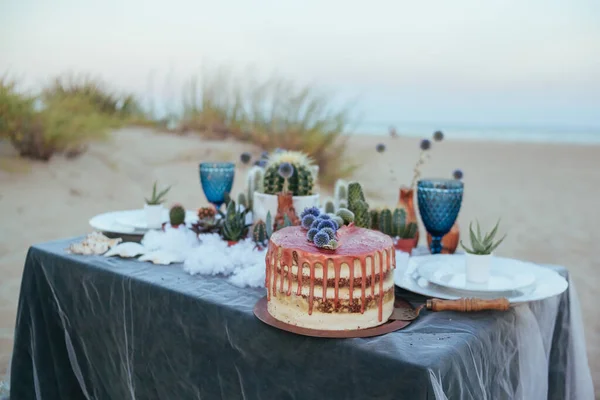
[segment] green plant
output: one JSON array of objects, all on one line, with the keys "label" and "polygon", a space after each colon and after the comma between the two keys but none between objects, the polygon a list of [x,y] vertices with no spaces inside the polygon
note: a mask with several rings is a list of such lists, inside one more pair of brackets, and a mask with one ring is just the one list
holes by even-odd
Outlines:
[{"label": "green plant", "polygon": [[243,193],[239,193],[238,196],[238,204],[246,209],[248,208],[248,204],[246,199],[246,195]]},{"label": "green plant", "polygon": [[371,224],[370,228],[374,230],[379,230],[379,226],[380,210],[376,209],[371,209],[370,211],[369,209]]},{"label": "green plant", "polygon": [[347,138],[343,133],[348,130],[350,123],[350,109],[346,107],[335,107],[330,97],[320,93],[311,87],[299,87],[288,80],[278,78],[262,81],[251,76],[244,79],[245,84],[230,72],[220,68],[218,72],[204,71],[201,82],[195,77],[189,80],[184,91],[184,109],[182,124],[186,129],[199,131],[202,135],[217,139],[234,138],[252,143],[266,150],[282,148],[294,151],[301,151],[311,155],[320,169],[320,180],[326,184],[332,184],[337,178],[347,176],[355,170],[356,165],[349,164],[345,153]]},{"label": "green plant", "polygon": [[289,218],[287,214],[285,215],[284,216],[283,223],[281,223],[277,226],[276,227],[276,231],[286,227],[293,226],[293,224]]},{"label": "green plant", "polygon": [[252,233],[253,240],[256,245],[260,250],[262,247],[266,246],[269,238],[267,234],[267,226],[265,222],[259,219],[254,225]]},{"label": "green plant", "polygon": [[325,209],[325,213],[335,213],[335,205],[333,201],[334,200],[329,199],[325,202],[324,211]]},{"label": "green plant", "polygon": [[393,236],[402,239],[413,239],[415,236],[418,228],[415,222],[406,223],[406,210],[398,208],[394,210],[392,217],[392,228]]},{"label": "green plant", "polygon": [[[283,151],[283,152],[274,153],[269,156],[269,161],[265,170],[264,179],[264,193],[274,195],[284,191],[287,182],[287,191],[291,192],[294,196],[303,196],[312,195],[314,179],[311,170],[312,164],[312,160],[304,154],[300,152]],[[289,163],[293,168],[292,175],[288,178],[284,178],[280,172],[280,166]]]},{"label": "green plant", "polygon": [[235,201],[230,201],[227,205],[226,212],[223,217],[221,228],[221,235],[224,240],[236,242],[247,236],[249,228],[252,224],[246,224],[246,215],[249,210],[240,211],[236,205]]},{"label": "green plant", "polygon": [[339,208],[336,213],[336,215],[342,219],[343,223],[344,224],[349,225],[349,224],[354,222],[355,218],[355,216],[353,212],[345,208]]},{"label": "green plant", "polygon": [[360,183],[356,182],[351,182],[348,186],[348,209],[354,213],[355,217],[355,225],[359,227],[367,228],[371,228],[371,220],[369,210],[369,206],[365,199],[365,197]]},{"label": "green plant", "polygon": [[246,178],[247,200],[249,209],[253,209],[254,193],[255,192],[263,193],[264,189],[264,168],[257,166],[253,166],[248,172]]},{"label": "green plant", "polygon": [[335,183],[334,188],[334,202],[338,208],[345,208],[347,205],[348,189],[348,185],[346,181],[339,178]]},{"label": "green plant", "polygon": [[476,221],[476,234],[473,230],[471,221],[469,225],[469,229],[471,244],[471,248],[466,247],[461,240],[460,243],[462,248],[469,254],[484,255],[489,255],[501,244],[506,237],[506,233],[499,241],[494,241],[499,225],[500,221],[499,219],[494,228],[488,233],[484,235],[481,234],[481,229],[478,221]]},{"label": "green plant", "polygon": [[179,225],[184,224],[186,215],[186,211],[184,207],[178,204],[177,204],[172,207],[171,208],[169,212],[169,218],[170,224],[174,227],[178,226]]},{"label": "green plant", "polygon": [[161,204],[166,200],[165,197],[171,188],[171,185],[159,192],[157,190],[157,182],[154,182],[153,189],[151,196],[148,200],[148,198],[145,199],[147,205],[157,205]]},{"label": "green plant", "polygon": [[272,236],[274,228],[274,225],[272,221],[272,217],[270,211],[267,213],[266,222],[266,229],[267,237],[269,238]]},{"label": "green plant", "polygon": [[198,216],[198,221],[193,223],[191,227],[191,230],[198,234],[209,233],[218,233],[221,228],[220,224],[221,220],[216,218],[216,211],[214,207],[203,207],[198,210],[197,214]]}]

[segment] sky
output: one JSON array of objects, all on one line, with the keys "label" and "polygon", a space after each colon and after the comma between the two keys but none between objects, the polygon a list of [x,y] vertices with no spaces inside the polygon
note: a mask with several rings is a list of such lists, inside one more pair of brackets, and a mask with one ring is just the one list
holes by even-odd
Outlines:
[{"label": "sky", "polygon": [[362,122],[376,124],[423,122],[472,125],[600,127],[600,2],[596,0],[430,0],[426,1],[338,0],[220,0],[216,1],[152,0],[0,0],[0,73],[7,71],[34,85],[42,83],[57,74],[72,71],[94,74],[118,87],[168,102],[180,100],[180,83],[205,68],[227,67],[243,73],[249,69],[265,75],[277,74],[304,84],[313,84],[335,94],[340,101],[356,101],[355,109]]}]

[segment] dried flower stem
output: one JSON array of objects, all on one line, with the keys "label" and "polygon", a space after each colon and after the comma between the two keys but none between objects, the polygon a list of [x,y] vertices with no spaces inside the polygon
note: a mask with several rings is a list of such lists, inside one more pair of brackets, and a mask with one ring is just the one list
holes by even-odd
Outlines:
[{"label": "dried flower stem", "polygon": [[430,159],[430,157],[429,150],[421,150],[421,152],[418,160],[413,170],[414,173],[413,178],[411,185],[411,189],[414,189],[417,182],[421,175],[420,167],[425,164],[426,161]]}]

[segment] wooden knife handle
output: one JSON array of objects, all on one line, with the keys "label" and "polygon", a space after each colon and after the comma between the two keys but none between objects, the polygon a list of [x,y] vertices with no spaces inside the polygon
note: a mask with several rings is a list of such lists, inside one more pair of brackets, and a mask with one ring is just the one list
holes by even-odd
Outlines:
[{"label": "wooden knife handle", "polygon": [[471,312],[486,310],[494,310],[505,311],[509,309],[510,305],[508,300],[504,297],[495,299],[487,300],[475,298],[462,298],[455,300],[429,299],[426,303],[427,310],[438,311],[448,311]]}]

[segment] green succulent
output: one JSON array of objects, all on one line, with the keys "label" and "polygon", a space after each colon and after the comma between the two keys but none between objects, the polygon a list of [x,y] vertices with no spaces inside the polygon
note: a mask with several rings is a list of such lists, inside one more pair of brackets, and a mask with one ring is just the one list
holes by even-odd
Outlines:
[{"label": "green succulent", "polygon": [[267,226],[265,222],[260,220],[254,225],[252,234],[253,240],[257,247],[261,247],[266,246],[269,238],[267,234]]},{"label": "green succulent", "polygon": [[238,203],[239,205],[244,207],[244,209],[246,209],[248,208],[248,204],[246,199],[246,195],[243,193],[239,193],[238,196]]},{"label": "green succulent", "polygon": [[246,224],[246,214],[250,211],[247,209],[240,211],[238,210],[235,201],[230,201],[227,205],[226,212],[223,218],[221,229],[221,235],[224,240],[233,241],[238,241],[247,236],[249,228],[252,224]]},{"label": "green succulent", "polygon": [[169,218],[170,224],[174,227],[185,223],[185,220],[186,212],[184,207],[180,205],[175,205],[170,209],[169,214]]},{"label": "green succulent", "polygon": [[159,192],[157,190],[157,182],[154,182],[152,194],[149,200],[147,197],[145,200],[147,205],[157,205],[161,204],[166,200],[165,197],[171,188],[171,186],[170,186]]},{"label": "green succulent", "polygon": [[469,225],[469,231],[471,243],[471,248],[466,247],[461,240],[460,243],[461,247],[469,254],[484,255],[489,255],[501,244],[506,237],[506,233],[499,241],[494,241],[499,225],[500,221],[499,219],[494,228],[488,233],[482,235],[480,226],[478,221],[476,221],[476,232],[473,231],[472,222]]},{"label": "green succulent", "polygon": [[355,217],[355,225],[359,227],[367,228],[371,228],[371,216],[369,212],[369,206],[366,200],[360,183],[357,182],[353,182],[348,185],[348,209],[354,213]]}]

